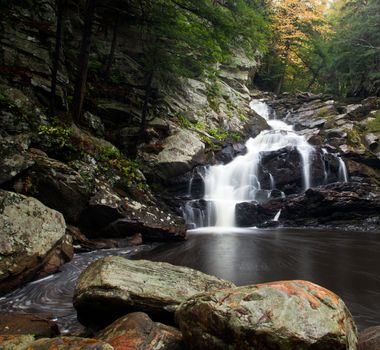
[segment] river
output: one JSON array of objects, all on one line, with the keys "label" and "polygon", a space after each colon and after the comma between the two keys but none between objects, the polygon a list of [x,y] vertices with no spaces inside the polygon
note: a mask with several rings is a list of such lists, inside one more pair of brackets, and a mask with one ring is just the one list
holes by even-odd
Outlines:
[{"label": "river", "polygon": [[186,242],[157,244],[135,248],[106,250],[76,255],[71,263],[64,265],[60,273],[32,283],[0,299],[0,310],[45,313],[49,313],[55,316],[63,333],[77,332],[81,328],[75,321],[75,311],[72,306],[71,302],[75,281],[81,270],[92,261],[106,255],[119,255],[134,259],[147,259],[155,261],[164,261],[193,268],[232,281],[238,285],[243,285],[289,279],[304,279],[321,285],[337,293],[347,304],[354,317],[359,329],[380,324],[380,233],[347,232],[327,230],[287,229],[227,229],[223,232],[210,232],[210,228],[190,232]]}]

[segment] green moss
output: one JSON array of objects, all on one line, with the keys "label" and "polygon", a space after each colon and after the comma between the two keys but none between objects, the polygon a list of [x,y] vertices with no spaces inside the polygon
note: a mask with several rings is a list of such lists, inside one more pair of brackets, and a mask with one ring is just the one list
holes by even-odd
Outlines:
[{"label": "green moss", "polygon": [[380,111],[376,111],[375,115],[374,113],[374,118],[367,123],[366,127],[366,131],[375,133],[379,133],[380,131]]}]

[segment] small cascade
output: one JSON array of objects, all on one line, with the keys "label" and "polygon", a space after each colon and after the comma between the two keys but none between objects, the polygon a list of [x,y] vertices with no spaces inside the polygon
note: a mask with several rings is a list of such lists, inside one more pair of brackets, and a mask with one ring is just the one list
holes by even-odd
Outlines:
[{"label": "small cascade", "polygon": [[271,190],[275,189],[275,183],[273,175],[270,173],[269,172],[270,184],[270,188]]},{"label": "small cascade", "polygon": [[276,214],[274,218],[273,219],[274,222],[277,222],[279,220],[281,213],[281,208]]},{"label": "small cascade", "polygon": [[338,173],[339,177],[339,181],[341,181],[347,183],[348,181],[348,173],[347,168],[344,161],[343,160],[340,156],[338,156],[339,164],[339,169]]}]

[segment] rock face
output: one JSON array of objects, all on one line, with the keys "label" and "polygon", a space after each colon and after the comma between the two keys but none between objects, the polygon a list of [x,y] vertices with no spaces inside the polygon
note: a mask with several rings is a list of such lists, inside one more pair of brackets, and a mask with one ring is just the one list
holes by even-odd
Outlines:
[{"label": "rock face", "polygon": [[380,349],[380,326],[375,326],[364,330],[364,331],[360,332],[359,337],[358,350],[376,350]]},{"label": "rock face", "polygon": [[87,182],[80,174],[70,167],[62,162],[48,157],[42,152],[33,152],[31,157],[35,163],[23,176],[21,181],[24,183],[28,182],[27,193],[31,194],[46,205],[62,213],[68,223],[76,223],[81,212],[86,208],[91,192],[91,184]]},{"label": "rock face", "polygon": [[10,180],[24,170],[31,166],[34,162],[31,160],[26,151],[29,146],[30,141],[30,137],[23,135],[17,135],[19,136],[0,137],[0,185]]},{"label": "rock face", "polygon": [[356,330],[351,315],[341,299],[333,293],[321,287],[306,281],[282,281],[224,290],[200,294],[192,297],[180,305],[176,313],[176,318],[184,337],[184,342],[189,349],[234,349],[238,350],[253,349],[304,349],[323,350],[327,349],[342,350],[355,350],[357,341]]},{"label": "rock face", "polygon": [[7,292],[15,288],[25,281],[29,280],[39,272],[47,263],[52,255],[50,253],[65,239],[65,231],[66,227],[63,215],[45,206],[37,200],[33,198],[1,190],[0,191],[0,283],[0,294]]},{"label": "rock face", "polygon": [[172,321],[173,315],[177,306],[191,296],[198,293],[223,288],[232,287],[233,284],[188,268],[176,266],[166,263],[141,260],[136,261],[128,260],[118,257],[106,257],[91,264],[80,276],[77,282],[74,295],[74,305],[77,310],[80,322],[86,325],[106,325],[127,312],[140,311],[145,312],[155,319]]},{"label": "rock face", "polygon": [[119,319],[103,330],[96,336],[96,338],[110,344],[116,350],[179,350],[183,349],[182,338],[182,334],[178,329],[159,323],[153,322],[148,315],[140,312],[136,312],[127,315]]}]

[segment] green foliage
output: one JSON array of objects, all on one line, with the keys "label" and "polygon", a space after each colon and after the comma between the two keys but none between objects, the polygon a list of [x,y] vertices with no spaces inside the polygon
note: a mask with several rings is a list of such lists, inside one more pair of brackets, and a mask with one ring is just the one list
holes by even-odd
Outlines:
[{"label": "green foliage", "polygon": [[156,78],[163,82],[167,81],[170,74],[178,76],[191,77],[196,77],[202,74],[206,67],[210,68],[218,62],[226,61],[235,48],[243,48],[248,55],[252,56],[258,49],[262,51],[266,51],[266,38],[268,31],[265,15],[265,10],[260,1],[252,0],[237,0],[232,3],[228,2],[218,2],[211,0],[142,0],[139,7],[142,11],[136,15],[143,18],[146,24],[141,32],[146,36],[151,38],[148,45],[144,45],[144,64],[146,72],[153,72]]},{"label": "green foliage", "polygon": [[122,157],[120,153],[116,148],[112,147],[106,147],[101,151],[97,157],[98,164],[101,171],[105,173],[111,170],[116,170],[122,174],[126,179],[130,183],[135,183],[139,189],[143,189],[147,186],[143,181],[143,179],[139,170],[140,165],[138,161]]},{"label": "green foliage", "polygon": [[70,134],[71,133],[70,129],[60,125],[51,126],[49,125],[40,125],[38,128],[38,134],[41,135],[47,136],[54,139],[54,140],[58,142],[60,148],[71,145]]},{"label": "green foliage", "polygon": [[336,34],[332,37],[331,44],[331,48],[332,62],[327,72],[330,77],[329,89],[342,95],[363,96],[380,93],[380,33],[379,29],[380,25],[380,2],[377,0],[352,0],[340,7],[340,13],[336,10],[336,15],[331,19],[335,22],[336,30]]},{"label": "green foliage", "polygon": [[177,116],[179,121],[181,125],[182,126],[186,128],[190,128],[193,127],[192,123],[183,115],[182,114],[178,114]]}]

